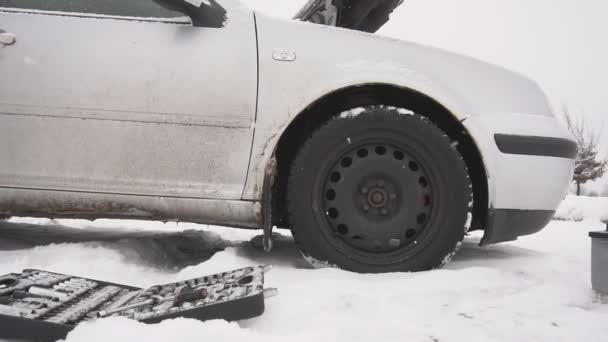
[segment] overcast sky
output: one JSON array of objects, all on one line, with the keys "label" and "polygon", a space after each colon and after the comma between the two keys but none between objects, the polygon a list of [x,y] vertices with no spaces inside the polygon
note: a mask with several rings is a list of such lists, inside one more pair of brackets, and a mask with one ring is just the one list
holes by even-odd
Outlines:
[{"label": "overcast sky", "polygon": [[[461,53],[515,70],[534,79],[544,88],[556,109],[566,106],[574,113],[587,120],[598,129],[604,127],[602,138],[602,153],[608,157],[608,63],[608,0],[405,0],[404,4],[394,13],[389,22],[379,33],[401,39],[434,46]],[[271,15],[287,18],[292,17],[306,0],[241,0],[253,8]]]}]

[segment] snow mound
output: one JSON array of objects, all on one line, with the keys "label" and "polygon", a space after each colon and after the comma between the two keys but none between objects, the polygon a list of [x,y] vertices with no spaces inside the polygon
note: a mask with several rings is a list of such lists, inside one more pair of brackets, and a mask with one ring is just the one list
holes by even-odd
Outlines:
[{"label": "snow mound", "polygon": [[85,323],[69,334],[67,340],[71,342],[96,342],[119,341],[136,341],[157,342],[180,341],[237,341],[245,338],[249,341],[263,340],[255,332],[241,329],[238,324],[217,320],[204,323],[189,319],[177,319],[166,321],[161,324],[149,325],[124,318],[109,318],[95,323]]},{"label": "snow mound", "polygon": [[[140,264],[169,270],[180,269],[206,261],[216,253],[232,246],[232,242],[223,239],[221,235],[214,232],[190,229],[182,231],[178,230],[132,229],[102,227],[76,228],[60,225],[50,220],[47,225],[41,225],[42,221],[36,219],[32,220],[33,224],[25,223],[28,219],[11,219],[10,222],[0,222],[0,249],[5,251],[20,250],[45,246],[50,246],[52,251],[56,246],[58,250],[70,249],[75,243],[93,249],[101,248],[115,252],[126,259]],[[147,222],[140,222],[139,226],[146,226]]]},{"label": "snow mound", "polygon": [[608,221],[608,197],[590,197],[569,195],[561,204],[555,215],[555,219],[559,220],[570,221]]}]

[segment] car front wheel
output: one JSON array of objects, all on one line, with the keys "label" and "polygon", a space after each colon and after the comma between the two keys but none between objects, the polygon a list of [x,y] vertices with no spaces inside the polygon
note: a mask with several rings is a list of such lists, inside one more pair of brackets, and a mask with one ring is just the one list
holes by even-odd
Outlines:
[{"label": "car front wheel", "polygon": [[445,133],[426,118],[401,109],[379,106],[355,109],[339,115],[314,132],[298,153],[291,169],[288,187],[288,203],[289,219],[294,239],[304,254],[312,259],[331,264],[356,272],[383,272],[427,270],[442,266],[449,261],[464,238],[472,204],[471,188],[466,166],[461,156]]}]

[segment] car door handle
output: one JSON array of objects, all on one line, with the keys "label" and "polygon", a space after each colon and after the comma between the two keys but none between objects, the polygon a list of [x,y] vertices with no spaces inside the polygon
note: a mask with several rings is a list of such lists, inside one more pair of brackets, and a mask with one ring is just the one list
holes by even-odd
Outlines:
[{"label": "car door handle", "polygon": [[7,32],[1,29],[0,30],[0,44],[5,45],[11,45],[15,43],[16,41],[16,35],[12,33]]}]

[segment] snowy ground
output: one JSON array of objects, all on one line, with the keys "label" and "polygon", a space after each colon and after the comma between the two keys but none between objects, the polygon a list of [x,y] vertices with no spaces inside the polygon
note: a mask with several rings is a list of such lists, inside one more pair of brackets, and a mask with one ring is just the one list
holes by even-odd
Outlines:
[{"label": "snowy ground", "polygon": [[581,196],[579,197],[570,195],[564,200],[556,212],[555,219],[567,221],[576,221],[591,220],[608,221],[608,197],[589,197]]},{"label": "snowy ground", "polygon": [[[0,224],[0,274],[28,268],[39,268],[144,287],[156,283],[164,283],[253,264],[273,264],[275,269],[267,275],[267,286],[280,288],[279,296],[267,300],[267,311],[262,317],[236,323],[217,321],[203,323],[192,320],[178,319],[155,325],[146,325],[124,319],[108,319],[80,326],[68,336],[68,341],[177,341],[181,340],[226,341],[245,338],[249,341],[525,341],[605,341],[608,334],[608,300],[595,295],[590,288],[588,231],[604,228],[597,219],[578,222],[554,221],[541,233],[516,242],[481,248],[477,246],[480,235],[470,235],[461,251],[445,269],[414,274],[358,275],[335,269],[312,270],[301,258],[287,232],[270,255],[261,251],[254,232],[185,224],[166,224],[151,222],[101,220],[97,222],[15,218]],[[566,206],[574,206],[580,199],[568,199]]]}]

